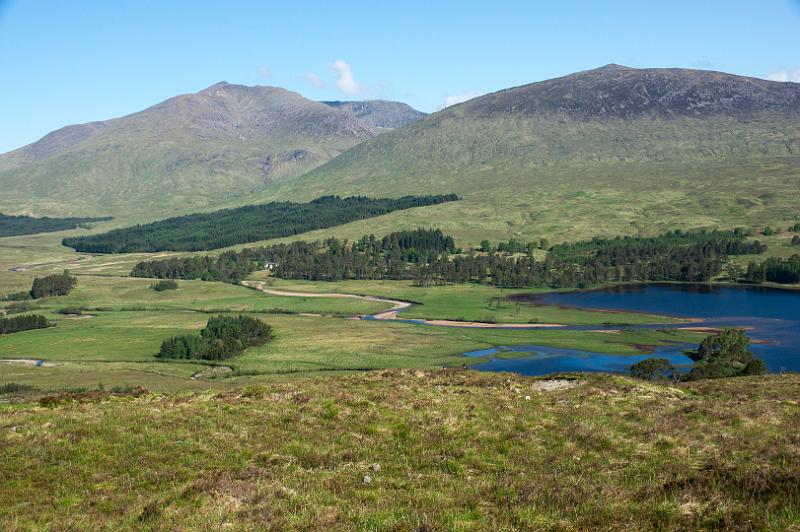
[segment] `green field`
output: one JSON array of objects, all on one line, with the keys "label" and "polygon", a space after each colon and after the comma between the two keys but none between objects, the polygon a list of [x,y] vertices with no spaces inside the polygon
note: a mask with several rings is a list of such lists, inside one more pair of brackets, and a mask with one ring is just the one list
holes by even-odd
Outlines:
[{"label": "green field", "polygon": [[499,289],[488,285],[470,284],[428,287],[413,287],[410,281],[352,281],[330,282],[307,282],[269,278],[255,273],[254,278],[266,278],[270,287],[275,289],[314,292],[337,292],[381,296],[419,303],[403,312],[401,317],[410,318],[443,319],[462,321],[479,321],[496,323],[567,324],[573,325],[600,324],[673,323],[679,321],[672,317],[630,313],[591,311],[550,306],[538,306],[505,300],[509,296],[515,294],[542,293],[550,291],[546,289]]},{"label": "green field", "polygon": [[124,396],[100,392],[74,396],[62,395],[39,403],[0,405],[3,444],[0,449],[0,528],[7,530],[50,529],[181,530],[185,529],[492,530],[708,530],[713,529],[792,530],[800,519],[800,477],[793,454],[800,417],[800,380],[794,375],[726,379],[678,385],[656,385],[613,376],[582,376],[561,389],[549,390],[550,382],[516,376],[452,370],[433,372],[398,370],[243,388],[215,393]]},{"label": "green field", "polygon": [[[385,368],[431,368],[478,363],[480,359],[464,359],[459,353],[505,344],[537,344],[612,353],[640,353],[639,345],[658,345],[671,341],[697,342],[702,336],[692,332],[624,331],[619,334],[586,331],[475,329],[424,326],[388,321],[361,321],[346,318],[358,314],[374,313],[390,306],[384,303],[350,299],[274,296],[239,286],[203,281],[180,281],[178,290],[157,292],[149,288],[150,280],[108,276],[78,275],[78,286],[70,295],[29,301],[30,312],[41,312],[56,323],[55,327],[0,336],[0,359],[44,359],[52,366],[38,367],[15,364],[0,365],[0,381],[32,384],[46,389],[111,387],[135,384],[159,390],[196,389],[201,382],[212,388],[256,381]],[[293,283],[276,280],[274,287],[314,292],[343,291],[416,300],[423,304],[413,307],[408,313],[431,318],[480,319],[487,318],[520,322],[601,323],[608,321],[637,323],[662,319],[651,316],[589,312],[557,308],[501,303],[499,310],[491,300],[508,295],[507,291],[476,285],[422,289],[412,287],[406,282]],[[212,314],[224,312],[250,312],[274,326],[276,340],[224,363],[234,370],[202,381],[189,379],[204,363],[162,362],[153,358],[164,338],[199,331]],[[80,310],[84,316],[60,315],[59,310]]]}]

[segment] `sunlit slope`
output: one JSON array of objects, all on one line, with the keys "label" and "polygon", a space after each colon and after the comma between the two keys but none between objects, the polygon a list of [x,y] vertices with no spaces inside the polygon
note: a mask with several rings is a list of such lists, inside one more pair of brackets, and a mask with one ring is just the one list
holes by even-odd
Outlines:
[{"label": "sunlit slope", "polygon": [[[743,225],[791,221],[800,211],[796,192],[800,186],[800,84],[772,82],[712,72],[676,69],[633,69],[612,65],[595,70],[493,93],[444,110],[412,124],[365,142],[296,180],[271,187],[258,197],[312,198],[324,193],[367,194],[390,190],[395,194],[456,192],[465,199],[457,205],[440,206],[425,224],[434,222],[463,239],[522,237],[575,238],[598,234],[656,232],[666,228]],[[403,214],[390,217],[389,224],[407,222]]]},{"label": "sunlit slope", "polygon": [[373,123],[405,123],[416,118],[416,112],[404,105],[391,102],[364,102],[363,120],[344,102],[338,107],[308,100],[296,93],[273,87],[251,87],[220,83],[197,93],[178,96],[140,112],[117,119],[67,127],[54,131],[35,143],[0,156],[0,208],[7,213],[50,214],[109,214],[118,216],[196,211],[232,201],[303,173],[384,130]]}]

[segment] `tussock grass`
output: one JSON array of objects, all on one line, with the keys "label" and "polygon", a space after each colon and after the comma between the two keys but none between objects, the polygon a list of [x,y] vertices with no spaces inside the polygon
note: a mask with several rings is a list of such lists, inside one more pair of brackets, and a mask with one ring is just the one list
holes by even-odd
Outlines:
[{"label": "tussock grass", "polygon": [[800,470],[797,465],[800,376],[787,375],[721,380],[675,386],[660,385],[603,375],[579,377],[575,387],[542,392],[538,379],[455,370],[434,371],[392,370],[294,383],[247,387],[216,393],[166,395],[99,392],[73,396],[43,408],[33,404],[0,406],[4,444],[0,449],[0,528],[231,529],[597,529],[671,530],[694,529],[787,529],[800,519]]}]

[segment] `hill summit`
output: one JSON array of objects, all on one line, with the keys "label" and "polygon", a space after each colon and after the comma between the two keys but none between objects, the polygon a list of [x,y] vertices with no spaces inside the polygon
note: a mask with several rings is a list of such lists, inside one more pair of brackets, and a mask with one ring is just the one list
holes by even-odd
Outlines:
[{"label": "hill summit", "polygon": [[174,97],[142,111],[120,118],[64,127],[27,146],[0,156],[0,205],[24,205],[32,212],[103,212],[147,210],[193,209],[224,202],[236,196],[262,189],[271,183],[299,175],[388,128],[411,121],[423,115],[406,106],[392,102],[341,102],[331,105],[309,100],[297,93],[276,87],[248,86],[220,82],[198,92]]},{"label": "hill summit", "polygon": [[800,84],[781,83],[716,72],[684,69],[637,69],[615,64],[610,64],[599,68],[545,81],[499,91],[489,95],[471,100],[462,105],[482,116],[492,116],[510,113],[525,115],[539,115],[545,113],[561,113],[579,119],[629,118],[643,115],[667,117],[689,116],[694,117],[728,113],[742,113],[764,111],[798,112],[800,105]]}]

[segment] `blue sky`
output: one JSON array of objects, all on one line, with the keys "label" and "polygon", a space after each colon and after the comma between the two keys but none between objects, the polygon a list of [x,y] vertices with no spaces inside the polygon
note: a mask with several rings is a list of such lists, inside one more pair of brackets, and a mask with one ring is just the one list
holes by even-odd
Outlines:
[{"label": "blue sky", "polygon": [[723,0],[655,2],[633,1],[415,1],[392,2],[300,1],[105,1],[0,0],[0,152],[22,146],[63,125],[110,118],[134,112],[177,94],[194,92],[219,81],[287,87],[313,99],[357,99],[384,98],[404,101],[421,110],[433,111],[465,97],[614,63],[637,67],[684,67],[710,69],[760,77],[800,81],[800,0]]}]

